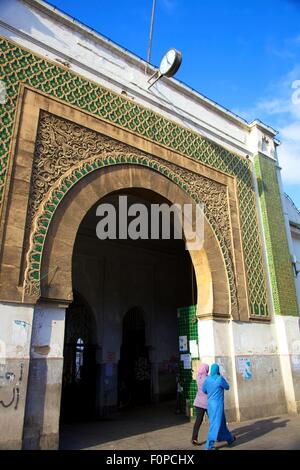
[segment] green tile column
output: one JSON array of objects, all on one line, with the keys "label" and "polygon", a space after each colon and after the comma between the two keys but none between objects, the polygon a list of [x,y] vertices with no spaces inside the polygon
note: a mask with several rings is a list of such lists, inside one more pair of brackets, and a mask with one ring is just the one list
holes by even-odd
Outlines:
[{"label": "green tile column", "polygon": [[277,175],[277,162],[272,159],[261,154],[257,154],[254,159],[254,165],[258,185],[259,199],[266,243],[268,264],[270,275],[274,308],[275,314],[280,315],[284,315],[299,316],[296,293],[293,270],[290,256],[285,226],[285,222],[279,185]]},{"label": "green tile column", "polygon": [[[177,313],[178,335],[187,337],[187,343],[189,348],[189,340],[196,340],[198,343],[198,320],[196,314],[197,305],[193,306],[178,308]],[[189,400],[189,405],[191,409],[193,406],[193,402],[195,398],[197,391],[197,384],[192,375],[192,369],[184,369],[183,362],[179,361],[179,370],[180,382],[183,387],[183,393],[181,405],[181,409],[185,410],[185,406],[186,400]],[[193,416],[195,415],[194,409]]]}]

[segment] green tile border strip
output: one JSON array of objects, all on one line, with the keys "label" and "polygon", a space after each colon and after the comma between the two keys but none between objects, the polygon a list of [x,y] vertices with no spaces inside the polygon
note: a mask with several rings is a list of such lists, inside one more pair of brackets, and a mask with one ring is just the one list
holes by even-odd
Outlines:
[{"label": "green tile border strip", "polygon": [[[198,330],[198,323],[196,315],[197,305],[193,305],[187,307],[177,308],[177,327],[179,336],[187,336],[187,341],[194,340],[199,341]],[[193,379],[193,373],[192,369],[184,369],[182,361],[179,361],[179,372],[180,382],[183,387],[183,393],[181,397],[181,407],[182,411],[185,411],[186,399],[189,403],[189,409],[193,411],[193,416],[190,416],[192,419],[195,415],[195,408],[193,405],[198,389],[197,385],[197,381]],[[179,354],[180,357],[180,351]]]},{"label": "green tile border strip", "polygon": [[254,157],[254,165],[257,177],[259,197],[266,242],[268,263],[271,283],[274,308],[275,313],[279,315],[286,315],[299,316],[293,272],[290,257],[281,198],[278,184],[276,162],[263,155],[259,154]]},{"label": "green tile border strip", "polygon": [[236,177],[239,202],[244,256],[251,315],[255,318],[269,318],[264,268],[259,238],[255,199],[250,164],[246,160],[218,145],[204,138],[195,132],[185,128],[150,110],[79,75],[4,38],[0,38],[0,79],[5,82],[7,89],[7,101],[5,105],[0,105],[1,128],[0,133],[0,202],[2,200],[8,165],[9,155],[19,89],[20,84],[22,83],[94,115],[132,131],[150,140],[203,163],[215,169]]}]

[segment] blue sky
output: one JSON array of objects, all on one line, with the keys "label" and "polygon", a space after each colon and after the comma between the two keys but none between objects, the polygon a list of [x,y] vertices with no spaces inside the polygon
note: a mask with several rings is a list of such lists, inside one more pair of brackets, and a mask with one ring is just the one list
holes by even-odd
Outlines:
[{"label": "blue sky", "polygon": [[[176,77],[201,93],[250,121],[258,118],[279,131],[278,137],[282,144],[279,149],[279,154],[284,188],[300,209],[300,100],[291,99],[297,90],[292,88],[293,84],[300,87],[300,0],[253,0],[247,3],[236,0],[157,0],[154,28],[151,62],[158,65],[164,52],[173,46],[183,53],[182,65]],[[53,0],[51,3],[146,60],[151,14],[152,0]]]}]

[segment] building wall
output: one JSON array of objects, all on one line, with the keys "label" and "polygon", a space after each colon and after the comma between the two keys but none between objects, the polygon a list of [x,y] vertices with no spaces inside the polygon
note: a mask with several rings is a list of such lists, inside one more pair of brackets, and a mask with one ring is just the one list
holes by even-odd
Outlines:
[{"label": "building wall", "polygon": [[[234,180],[239,212],[229,223],[232,236],[241,236],[246,275],[247,292],[251,313],[248,323],[207,319],[199,321],[200,360],[210,362],[217,360],[231,385],[231,391],[226,394],[226,408],[230,419],[245,419],[299,409],[299,320],[293,276],[285,230],[276,170],[274,131],[263,124],[245,122],[174,80],[165,79],[149,92],[146,84],[145,63],[100,37],[96,37],[74,23],[34,1],[5,0],[2,4],[0,32],[5,38],[0,40],[0,77],[7,85],[7,102],[1,107],[2,121],[0,154],[1,162],[1,194],[4,198],[0,232],[4,234],[5,212],[8,205],[16,135],[23,85],[69,105],[69,120],[75,107],[87,115],[86,122],[92,116],[132,133],[132,146],[135,139],[142,137],[148,150],[154,142],[162,153],[176,152],[182,168],[188,162],[203,164],[207,176],[211,169]],[[2,303],[0,313],[1,331],[1,374],[0,403],[7,425],[1,432],[1,446],[5,448],[20,448],[25,414],[24,443],[25,448],[57,448],[65,305],[37,305],[33,314],[33,307]],[[159,345],[159,355],[154,348],[152,360],[159,370],[160,359],[168,359],[176,347],[175,342],[166,342],[167,330],[175,328],[171,320],[179,302],[174,300],[172,288],[177,282],[175,265],[170,273],[165,266],[158,270],[151,258],[139,260],[126,253],[116,260],[114,253],[97,258],[91,254],[89,244],[85,243],[86,254],[80,253],[75,262],[74,286],[88,298],[98,322],[99,340],[100,389],[105,394],[99,399],[98,407],[115,405],[116,367],[111,381],[104,377],[103,368],[109,352],[119,352],[121,316],[135,303],[144,303],[149,316],[148,339]],[[16,264],[6,262],[12,277],[22,264],[21,258],[16,260],[15,249],[23,246],[23,233],[16,213],[14,231],[6,246],[7,252]],[[24,201],[25,186],[30,184],[30,173],[27,168],[30,144],[34,146],[35,136],[27,135],[22,143],[25,149],[19,169],[22,176],[14,183]],[[35,237],[37,251],[31,261],[35,270],[40,261],[44,236]],[[154,384],[157,394],[170,388],[157,374]],[[100,291],[91,289],[90,276],[109,294],[103,298]],[[258,230],[256,201],[262,213],[263,233]],[[267,302],[266,280],[268,275],[271,283],[270,309]],[[256,175],[252,174],[251,165],[245,155],[255,156]],[[127,267],[130,262],[135,268],[135,274],[129,284]],[[169,288],[156,295],[156,285],[169,284]],[[252,180],[253,175],[257,180],[259,191],[257,202]],[[264,270],[262,251],[268,256],[268,270]],[[30,340],[31,344],[31,359],[28,386],[27,381]],[[51,210],[58,205],[58,197],[53,195]],[[218,241],[222,246],[222,230],[216,230]],[[181,188],[186,188],[189,182],[180,181]],[[151,286],[152,294],[144,287],[144,282]],[[7,280],[2,278],[2,291]],[[20,295],[19,284],[14,290]],[[31,324],[35,324],[31,339]],[[155,171],[158,165],[152,162]]]},{"label": "building wall", "polygon": [[61,392],[63,357],[64,331],[65,323],[65,308],[61,306],[45,304],[42,303],[35,306],[32,330],[30,362],[27,390],[26,408],[24,417],[23,440],[22,448],[26,450],[37,449],[54,449],[58,448],[59,440],[59,427]]},{"label": "building wall", "polygon": [[[3,168],[2,189],[6,185],[7,196],[10,189],[10,180],[5,178],[5,174],[10,175],[9,168],[12,163],[9,158],[14,120],[18,114],[17,109],[19,89],[19,84],[28,85],[49,94],[98,118],[107,120],[145,139],[144,149],[149,149],[149,139],[161,147],[161,152],[165,151],[166,147],[184,157],[188,163],[190,159],[211,167],[218,172],[221,179],[231,187],[228,193],[231,220],[226,225],[226,231],[233,231],[225,237],[224,230],[217,227],[221,215],[220,210],[214,217],[218,222],[211,221],[226,261],[226,268],[231,271],[228,275],[233,303],[235,294],[233,266],[231,258],[239,258],[239,263],[244,263],[247,278],[248,298],[239,299],[249,304],[251,317],[268,319],[267,299],[265,277],[255,203],[255,194],[252,182],[251,166],[249,161],[205,139],[199,134],[194,133],[187,129],[181,128],[149,110],[142,108],[131,101],[98,86],[70,72],[3,40],[2,41],[2,73],[7,81],[9,98],[6,104],[5,128],[3,132],[2,160]],[[20,153],[19,172],[16,183],[17,189],[20,193],[19,199],[15,198],[16,206],[20,199],[24,200],[30,188],[31,169],[23,166],[30,147],[34,147],[36,139],[34,132],[29,135],[25,134],[23,140],[24,147]],[[37,272],[42,247],[38,247],[37,252],[30,255],[34,266],[28,267],[28,271],[34,270],[34,276],[40,276]],[[176,176],[175,182],[188,192],[193,179],[179,180]],[[14,264],[21,264],[15,249],[13,259],[5,260],[7,271]],[[22,236],[19,232],[18,240],[13,239],[9,241],[10,245],[18,245],[18,252],[22,243]],[[57,207],[60,200],[51,193],[49,203]],[[45,238],[43,233],[39,233],[34,237],[37,242]],[[191,191],[196,200],[205,197],[206,190],[200,196]],[[243,256],[237,247],[243,243]],[[239,268],[239,276],[244,276],[244,269]],[[203,167],[204,174],[209,176],[209,170]],[[153,161],[154,170],[160,170]],[[220,200],[212,205],[213,211]],[[87,173],[85,168],[79,179]],[[73,176],[78,179],[79,171]],[[112,164],[119,163],[112,158]],[[231,177],[226,180],[224,173]],[[110,159],[103,164],[111,164]],[[133,145],[136,140],[131,136]],[[247,316],[248,312],[243,311],[243,315]],[[34,171],[40,171],[39,165]],[[4,207],[7,202],[7,197],[4,201]],[[237,204],[234,209],[233,200]],[[34,109],[30,108],[31,116]],[[239,214],[235,213],[238,206]],[[167,177],[172,176],[167,171]],[[240,281],[239,285],[246,285]],[[206,200],[208,207],[210,201]],[[14,230],[15,224],[10,229]],[[235,251],[230,255],[231,250]]]},{"label": "building wall", "polygon": [[23,424],[25,409],[27,389],[30,352],[30,347],[33,316],[33,306],[0,303],[0,414],[1,418],[0,435],[0,449],[20,449],[22,445]]},{"label": "building wall", "polygon": [[282,374],[281,353],[278,343],[278,334],[282,335],[284,330],[280,331],[272,320],[272,324],[252,324],[232,321],[226,322],[216,322],[212,320],[199,322],[199,346],[201,360],[210,364],[214,362],[219,363],[221,372],[226,378],[230,385],[230,390],[225,393],[225,403],[226,415],[230,421],[250,419],[284,413],[287,411],[286,390]]},{"label": "building wall", "polygon": [[285,225],[281,196],[277,176],[276,161],[275,161],[259,153],[255,158],[255,167],[258,186],[260,207],[261,207],[266,245],[269,271],[272,289],[272,293],[274,310],[276,314],[297,316],[299,315],[294,280],[294,276],[289,249]]}]

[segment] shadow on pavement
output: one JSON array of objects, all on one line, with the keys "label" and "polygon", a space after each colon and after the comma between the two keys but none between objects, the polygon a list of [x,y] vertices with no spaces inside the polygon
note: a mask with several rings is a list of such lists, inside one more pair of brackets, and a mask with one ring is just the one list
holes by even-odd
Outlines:
[{"label": "shadow on pavement", "polygon": [[253,440],[261,437],[271,432],[275,429],[280,428],[285,428],[290,420],[285,418],[284,420],[280,417],[272,417],[250,423],[251,424],[233,429],[230,428],[230,431],[235,435],[237,439],[232,445],[228,447],[227,442],[220,445],[216,444],[216,447],[219,449],[226,447],[231,448],[237,447],[241,445],[249,442]]},{"label": "shadow on pavement", "polygon": [[[115,414],[110,417],[93,421],[62,425],[60,435],[60,449],[79,449],[93,447],[136,436],[162,429],[189,423],[189,419],[183,414],[178,415],[174,413],[175,408],[175,404],[169,402],[155,405],[141,406],[137,406],[130,411],[125,411]],[[173,431],[170,430],[170,436]]]}]

